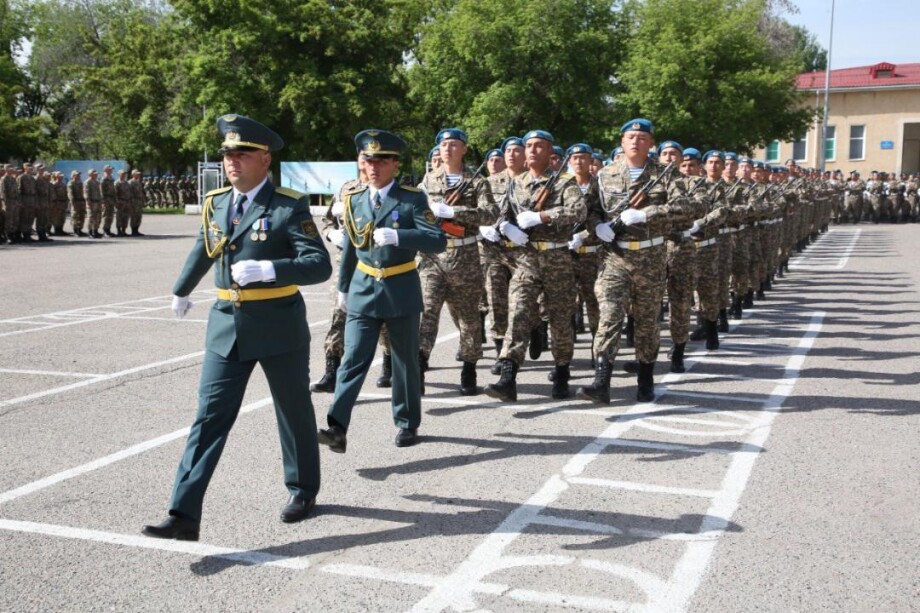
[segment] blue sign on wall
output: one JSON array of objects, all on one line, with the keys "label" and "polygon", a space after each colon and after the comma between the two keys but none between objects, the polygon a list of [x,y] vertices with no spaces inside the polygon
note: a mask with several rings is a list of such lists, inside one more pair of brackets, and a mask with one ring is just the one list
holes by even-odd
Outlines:
[{"label": "blue sign on wall", "polygon": [[352,161],[348,162],[281,162],[281,186],[289,188],[309,194],[335,195],[344,182],[358,178],[357,162]]},{"label": "blue sign on wall", "polygon": [[890,150],[894,149],[894,141],[888,140],[884,140],[880,143],[882,151],[883,150]]}]

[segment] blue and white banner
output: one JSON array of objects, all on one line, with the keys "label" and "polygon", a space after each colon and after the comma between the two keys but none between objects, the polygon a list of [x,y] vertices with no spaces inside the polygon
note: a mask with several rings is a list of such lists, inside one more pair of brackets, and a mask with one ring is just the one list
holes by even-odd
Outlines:
[{"label": "blue and white banner", "polygon": [[72,170],[78,170],[81,174],[81,180],[85,182],[88,177],[89,169],[96,169],[99,175],[98,179],[102,179],[104,175],[103,167],[110,164],[113,168],[113,177],[117,180],[119,171],[128,168],[127,162],[120,160],[59,160],[50,168],[46,168],[47,171],[53,170],[62,172],[65,183],[69,182]]},{"label": "blue and white banner", "polygon": [[281,186],[308,194],[335,195],[343,184],[358,177],[357,162],[281,162]]}]

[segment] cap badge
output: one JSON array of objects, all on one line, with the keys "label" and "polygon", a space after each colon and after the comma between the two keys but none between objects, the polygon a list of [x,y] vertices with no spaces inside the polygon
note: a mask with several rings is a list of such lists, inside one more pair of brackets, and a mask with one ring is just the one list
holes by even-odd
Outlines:
[{"label": "cap badge", "polygon": [[366,148],[367,151],[374,153],[381,149],[380,143],[376,140],[372,140],[367,143]]},{"label": "cap badge", "polygon": [[632,124],[631,128],[634,130],[638,130],[642,127],[640,123],[636,122]]},{"label": "cap badge", "polygon": [[228,131],[225,136],[225,140],[228,142],[235,142],[239,141],[240,138],[238,133],[234,131]]},{"label": "cap badge", "polygon": [[223,115],[222,119],[228,122],[233,122],[237,119],[237,115],[233,114],[228,114],[224,116]]},{"label": "cap badge", "polygon": [[376,137],[378,134],[379,136],[379,131],[375,130],[370,130],[365,133],[369,136],[374,137]]}]

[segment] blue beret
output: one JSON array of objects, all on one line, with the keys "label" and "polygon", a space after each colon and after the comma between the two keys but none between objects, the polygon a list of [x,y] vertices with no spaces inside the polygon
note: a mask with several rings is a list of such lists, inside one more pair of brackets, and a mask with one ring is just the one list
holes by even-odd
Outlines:
[{"label": "blue beret", "polygon": [[657,151],[653,150],[649,150],[648,154],[648,158],[649,157],[656,160],[660,157]]},{"label": "blue beret", "polygon": [[565,156],[565,152],[561,146],[558,146],[554,145],[552,149],[554,154],[560,156],[558,157],[563,157]]},{"label": "blue beret", "polygon": [[738,154],[734,152],[724,152],[724,159],[727,161],[731,160],[738,161]]},{"label": "blue beret", "polygon": [[739,156],[738,159],[739,164],[753,164],[753,160],[750,157],[746,156]]},{"label": "blue beret", "polygon": [[721,151],[712,149],[708,151],[701,157],[704,162],[713,157],[724,161],[724,155]]},{"label": "blue beret", "polygon": [[223,138],[220,150],[221,154],[234,150],[249,151],[253,150],[272,151],[280,150],[284,145],[283,139],[271,129],[255,120],[241,115],[233,114],[227,114],[217,119],[217,127]]},{"label": "blue beret", "polygon": [[436,146],[429,151],[428,157],[429,161],[435,154],[439,154],[439,148],[440,147]]},{"label": "blue beret", "polygon": [[507,137],[503,142],[501,146],[502,152],[505,152],[509,146],[515,146],[524,147],[524,142],[521,138],[517,137]]},{"label": "blue beret", "polygon": [[358,133],[355,137],[355,141],[357,152],[368,157],[381,157],[392,156],[399,157],[408,148],[404,140],[396,134],[384,130],[370,129]]},{"label": "blue beret", "polygon": [[639,131],[651,134],[653,133],[653,125],[651,121],[641,118],[633,119],[625,123],[621,128],[621,132],[625,133],[629,131]]},{"label": "blue beret", "polygon": [[445,128],[439,132],[436,138],[436,144],[440,144],[441,141],[448,139],[453,139],[460,140],[465,144],[469,141],[467,135],[463,130],[456,128]]},{"label": "blue beret", "polygon": [[618,146],[611,151],[610,156],[609,156],[611,160],[618,155],[621,154],[625,153],[624,147]]},{"label": "blue beret", "polygon": [[487,152],[486,157],[487,160],[497,156],[498,157],[502,157],[502,151],[499,149],[492,149]]},{"label": "blue beret", "polygon": [[672,140],[668,140],[661,143],[658,148],[658,152],[662,152],[666,149],[670,148],[674,148],[681,152],[683,151],[682,146],[677,142]]},{"label": "blue beret", "polygon": [[592,157],[597,160],[602,161],[605,159],[602,153],[597,152],[592,154]]},{"label": "blue beret", "polygon": [[763,162],[759,161],[752,161],[753,165],[755,169],[765,170],[767,165]]},{"label": "blue beret", "polygon": [[589,145],[585,143],[576,143],[568,148],[566,151],[566,155],[570,155],[582,153],[593,154],[593,148]]},{"label": "blue beret", "polygon": [[525,143],[530,140],[536,138],[545,140],[551,143],[554,143],[554,139],[552,135],[548,132],[544,130],[532,130],[528,132],[524,135],[522,140]]},{"label": "blue beret", "polygon": [[701,158],[701,154],[699,150],[693,147],[689,147],[684,149],[682,153],[682,158],[684,161],[691,160],[695,160],[699,161]]}]

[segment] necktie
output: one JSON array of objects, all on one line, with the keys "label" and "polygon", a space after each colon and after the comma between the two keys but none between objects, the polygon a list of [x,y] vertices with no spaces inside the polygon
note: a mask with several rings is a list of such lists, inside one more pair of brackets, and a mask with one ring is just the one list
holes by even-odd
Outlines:
[{"label": "necktie", "polygon": [[373,197],[373,206],[375,210],[380,209],[381,205],[381,201],[380,194],[379,192],[376,192]]},{"label": "necktie", "polygon": [[234,215],[232,219],[232,225],[237,226],[240,222],[243,217],[244,211],[243,205],[247,198],[246,194],[241,194],[237,201],[235,210]]}]

